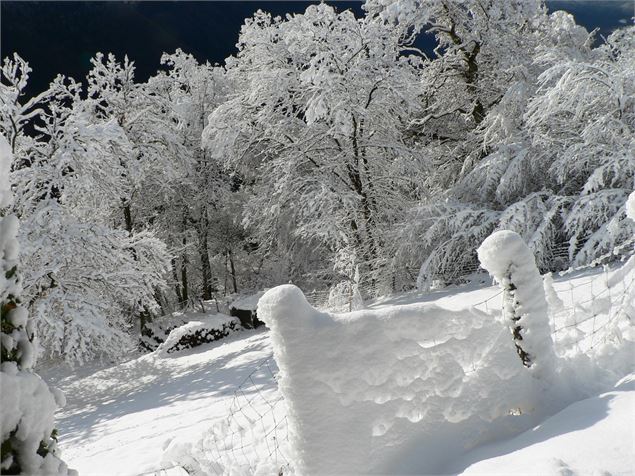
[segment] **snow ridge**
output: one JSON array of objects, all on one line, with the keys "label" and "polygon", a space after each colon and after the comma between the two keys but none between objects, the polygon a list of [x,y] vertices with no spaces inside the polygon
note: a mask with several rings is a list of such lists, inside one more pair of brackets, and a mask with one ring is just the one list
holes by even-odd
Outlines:
[{"label": "snow ridge", "polygon": [[[295,470],[300,474],[327,474],[417,472],[433,472],[441,468],[453,450],[460,451],[490,437],[489,430],[502,425],[509,429],[527,423],[526,418],[511,417],[510,412],[527,414],[535,405],[532,389],[534,381],[515,354],[513,342],[504,325],[487,314],[471,309],[452,311],[428,303],[333,315],[316,311],[308,304],[298,287],[286,285],[269,290],[259,302],[260,314],[270,328],[275,358],[280,370],[279,384],[288,406],[289,428]],[[496,423],[488,427],[484,422]]]}]

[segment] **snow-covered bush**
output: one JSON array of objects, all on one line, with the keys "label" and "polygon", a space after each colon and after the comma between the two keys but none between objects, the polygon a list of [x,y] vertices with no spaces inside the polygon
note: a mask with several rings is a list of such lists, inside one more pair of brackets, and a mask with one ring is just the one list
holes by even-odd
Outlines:
[{"label": "snow-covered bush", "polygon": [[[286,285],[269,290],[259,302],[260,315],[270,329],[275,359],[280,369],[279,383],[287,408],[294,469],[300,474],[433,473],[444,463],[445,457],[493,437],[531,424],[535,415],[548,410],[538,404],[536,380],[525,369],[501,320],[472,309],[453,311],[431,304],[419,304],[333,315],[316,311],[306,301],[301,291],[296,286]],[[509,416],[511,410],[523,416]]]},{"label": "snow-covered bush", "polygon": [[205,343],[209,343],[223,338],[241,329],[239,320],[234,317],[217,314],[215,315],[205,315],[199,320],[193,320],[170,331],[166,340],[157,347],[156,352],[158,356],[165,356],[178,351],[195,347]]},{"label": "snow-covered bush", "polygon": [[[57,436],[54,427],[54,412],[65,403],[61,392],[51,390],[43,380],[32,371],[37,352],[37,345],[32,321],[20,301],[22,290],[21,276],[18,267],[19,248],[17,239],[18,221],[15,215],[4,214],[0,218],[0,304],[1,320],[0,343],[0,388],[2,395],[0,410],[1,455],[0,470],[1,474],[26,474],[66,475],[73,473],[59,457],[57,449]],[[5,211],[10,204],[12,197],[7,178],[12,159],[11,149],[6,139],[0,135],[0,211]]]},{"label": "snow-covered bush", "polygon": [[477,250],[479,259],[483,267],[493,276],[503,289],[504,297],[503,315],[513,336],[517,353],[526,367],[533,367],[535,373],[545,375],[554,370],[555,357],[549,324],[548,308],[542,278],[536,266],[534,257],[531,251],[518,234],[511,231],[504,230],[493,233],[485,240]]},{"label": "snow-covered bush", "polygon": [[184,313],[175,313],[168,316],[159,317],[148,323],[143,327],[139,340],[139,345],[142,350],[153,351],[167,339],[171,331],[187,323],[189,321]]}]

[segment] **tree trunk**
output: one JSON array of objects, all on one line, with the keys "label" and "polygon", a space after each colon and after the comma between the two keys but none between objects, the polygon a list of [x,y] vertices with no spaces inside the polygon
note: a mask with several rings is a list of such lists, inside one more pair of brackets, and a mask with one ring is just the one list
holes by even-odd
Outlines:
[{"label": "tree trunk", "polygon": [[127,232],[132,236],[133,226],[130,203],[122,199],[123,205],[123,210],[125,222],[125,228]]},{"label": "tree trunk", "polygon": [[[187,303],[189,298],[188,293],[188,285],[187,268],[188,260],[187,253],[184,249],[181,261],[181,276],[182,296],[182,300],[183,304]],[[187,242],[186,236],[183,239],[183,245],[186,246]]]},{"label": "tree trunk", "polygon": [[182,303],[183,299],[182,300],[181,286],[179,281],[177,269],[176,258],[173,257],[171,261],[173,278],[175,285],[175,294],[176,294],[179,305]]},{"label": "tree trunk", "polygon": [[233,289],[233,292],[236,293],[238,292],[237,285],[235,269],[233,257],[231,250],[228,250],[228,255],[230,266]]},{"label": "tree trunk", "polygon": [[199,238],[199,250],[202,273],[202,285],[203,287],[202,300],[208,300],[212,299],[211,267],[210,264],[208,244],[208,220],[207,211],[206,208],[202,214],[198,229],[199,233],[198,240]]}]

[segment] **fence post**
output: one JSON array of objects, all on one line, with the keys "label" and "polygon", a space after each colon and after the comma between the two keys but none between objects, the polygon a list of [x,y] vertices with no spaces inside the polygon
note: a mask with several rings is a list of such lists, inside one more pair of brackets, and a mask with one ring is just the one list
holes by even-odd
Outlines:
[{"label": "fence post", "polygon": [[506,230],[494,233],[485,239],[477,251],[481,264],[496,280],[500,285],[504,294],[503,316],[512,333],[516,350],[524,366],[532,369],[535,374],[551,373],[555,364],[555,354],[550,329],[547,304],[542,279],[535,262],[532,252],[517,233]]}]

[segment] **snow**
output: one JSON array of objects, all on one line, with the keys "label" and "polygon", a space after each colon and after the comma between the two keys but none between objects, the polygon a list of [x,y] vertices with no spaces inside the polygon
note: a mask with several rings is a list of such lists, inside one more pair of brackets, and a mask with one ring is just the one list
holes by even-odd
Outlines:
[{"label": "snow", "polygon": [[629,195],[625,205],[626,211],[627,216],[632,220],[635,221],[635,191]]},{"label": "snow", "polygon": [[10,205],[12,201],[12,196],[9,178],[12,158],[11,148],[8,142],[4,136],[0,134],[0,209]]},{"label": "snow", "polygon": [[[41,441],[49,441],[54,423],[54,414],[56,410],[64,401],[50,391],[46,383],[36,374],[26,371],[19,371],[14,362],[3,362],[0,374],[0,388],[2,388],[2,404],[0,408],[0,426],[3,430],[3,442],[5,438],[5,430],[18,428],[16,433],[11,439],[12,445],[19,455],[19,463],[24,474],[61,474],[67,471],[66,465],[49,452],[43,459],[37,452]],[[3,470],[6,463],[8,468],[11,462],[3,461]]]},{"label": "snow", "polygon": [[190,321],[172,330],[171,330],[165,342],[161,343],[155,351],[156,355],[164,357],[170,354],[193,345],[190,341],[194,340],[197,343],[214,341],[226,336],[241,329],[240,322],[237,318],[219,314],[207,315],[203,319]]},{"label": "snow", "polygon": [[536,427],[509,440],[477,449],[462,456],[452,472],[462,465],[468,465],[461,475],[557,474],[569,476],[599,474],[626,475],[635,473],[635,429],[633,423],[633,412],[635,408],[635,374],[631,374],[616,385],[614,390],[574,403]]},{"label": "snow", "polygon": [[56,424],[60,434],[60,446],[69,465],[85,475],[137,475],[156,471],[175,465],[162,462],[164,450],[172,440],[182,443],[195,442],[215,423],[224,419],[237,387],[260,361],[272,355],[268,335],[260,331],[244,331],[215,342],[172,354],[168,359],[148,354],[121,364],[102,369],[81,368],[79,379],[75,375],[79,370],[53,368],[41,372],[66,393],[67,404],[57,416]]},{"label": "snow", "polygon": [[532,382],[515,353],[512,341],[503,325],[486,314],[473,309],[450,311],[434,304],[419,304],[333,315],[317,311],[309,305],[298,287],[287,285],[269,290],[260,301],[260,315],[270,329],[275,358],[280,370],[280,388],[288,407],[291,454],[296,470],[301,474],[328,474],[413,472],[432,473],[438,470],[452,452],[479,442],[495,428],[512,427],[525,420],[508,416],[511,409],[531,410],[536,404],[533,398]]},{"label": "snow", "polygon": [[242,297],[234,301],[230,304],[230,308],[233,308],[241,310],[249,310],[253,311],[257,310],[260,298],[264,295],[265,291],[264,291],[250,295]]},{"label": "snow", "polygon": [[553,370],[555,356],[554,352],[543,280],[536,265],[534,255],[519,234],[512,231],[502,230],[494,233],[484,240],[477,252],[481,265],[493,276],[503,289],[505,302],[503,313],[514,336],[518,353],[528,367],[532,367],[533,375],[547,377]]},{"label": "snow", "polygon": [[[619,420],[632,421],[632,407],[592,405],[577,412],[574,401],[602,394],[598,401],[621,402],[621,398],[604,396],[632,366],[632,345],[621,352],[596,346],[597,333],[577,344],[555,345],[561,362],[558,377],[567,385],[556,385],[545,395],[526,393],[534,380],[516,355],[509,332],[500,321],[502,298],[498,287],[462,287],[426,294],[397,295],[369,305],[368,310],[332,315],[311,309],[293,285],[271,290],[259,304],[260,313],[269,317],[271,308],[287,307],[283,319],[269,320],[274,330],[244,331],[215,342],[160,358],[153,353],[98,371],[84,368],[62,377],[60,369],[52,369],[46,375],[64,390],[69,401],[59,416],[60,445],[70,466],[80,469],[80,474],[138,475],[138,474],[183,474],[184,466],[191,474],[277,474],[279,468],[284,467],[284,474],[302,473],[302,467],[288,468],[286,461],[297,458],[289,444],[298,440],[298,428],[286,428],[296,414],[305,418],[308,413],[316,427],[304,429],[311,446],[300,446],[332,455],[327,472],[337,472],[345,467],[334,458],[345,454],[347,460],[366,445],[373,453],[352,472],[457,473],[478,461],[544,442],[544,458],[535,452],[514,473],[531,472],[539,463],[551,474],[552,454],[561,458],[574,472],[585,469],[581,457],[575,459],[573,450],[548,452],[553,438],[570,438],[562,442],[592,456],[591,440],[571,428],[577,428],[575,420],[569,420],[569,403],[579,416],[588,411],[588,420],[611,426]],[[620,295],[627,296],[633,268],[627,263],[607,272],[596,269],[549,278],[564,311],[551,323],[558,328],[575,302],[582,302],[589,297],[601,294],[603,283],[612,282],[615,303]],[[614,451],[595,457],[595,468],[616,469],[619,454],[623,462],[634,457],[632,439],[603,439]],[[276,356],[281,365],[278,383],[272,376],[277,373],[276,361],[271,358],[276,341],[296,332],[305,346],[291,345],[285,355]],[[317,418],[325,408],[346,413],[344,422],[331,417]],[[280,401],[281,393],[292,391],[309,403]],[[605,324],[606,307],[587,310],[599,310],[597,326]],[[276,459],[269,455],[274,449],[273,420],[277,422]],[[538,437],[532,428],[548,428],[547,437]],[[306,453],[306,464],[321,464]],[[577,308],[579,318],[587,311],[584,304]],[[584,353],[569,355],[577,345]],[[591,332],[591,320],[580,327]],[[529,441],[518,435],[534,435]],[[592,434],[598,426],[587,428]]]}]

